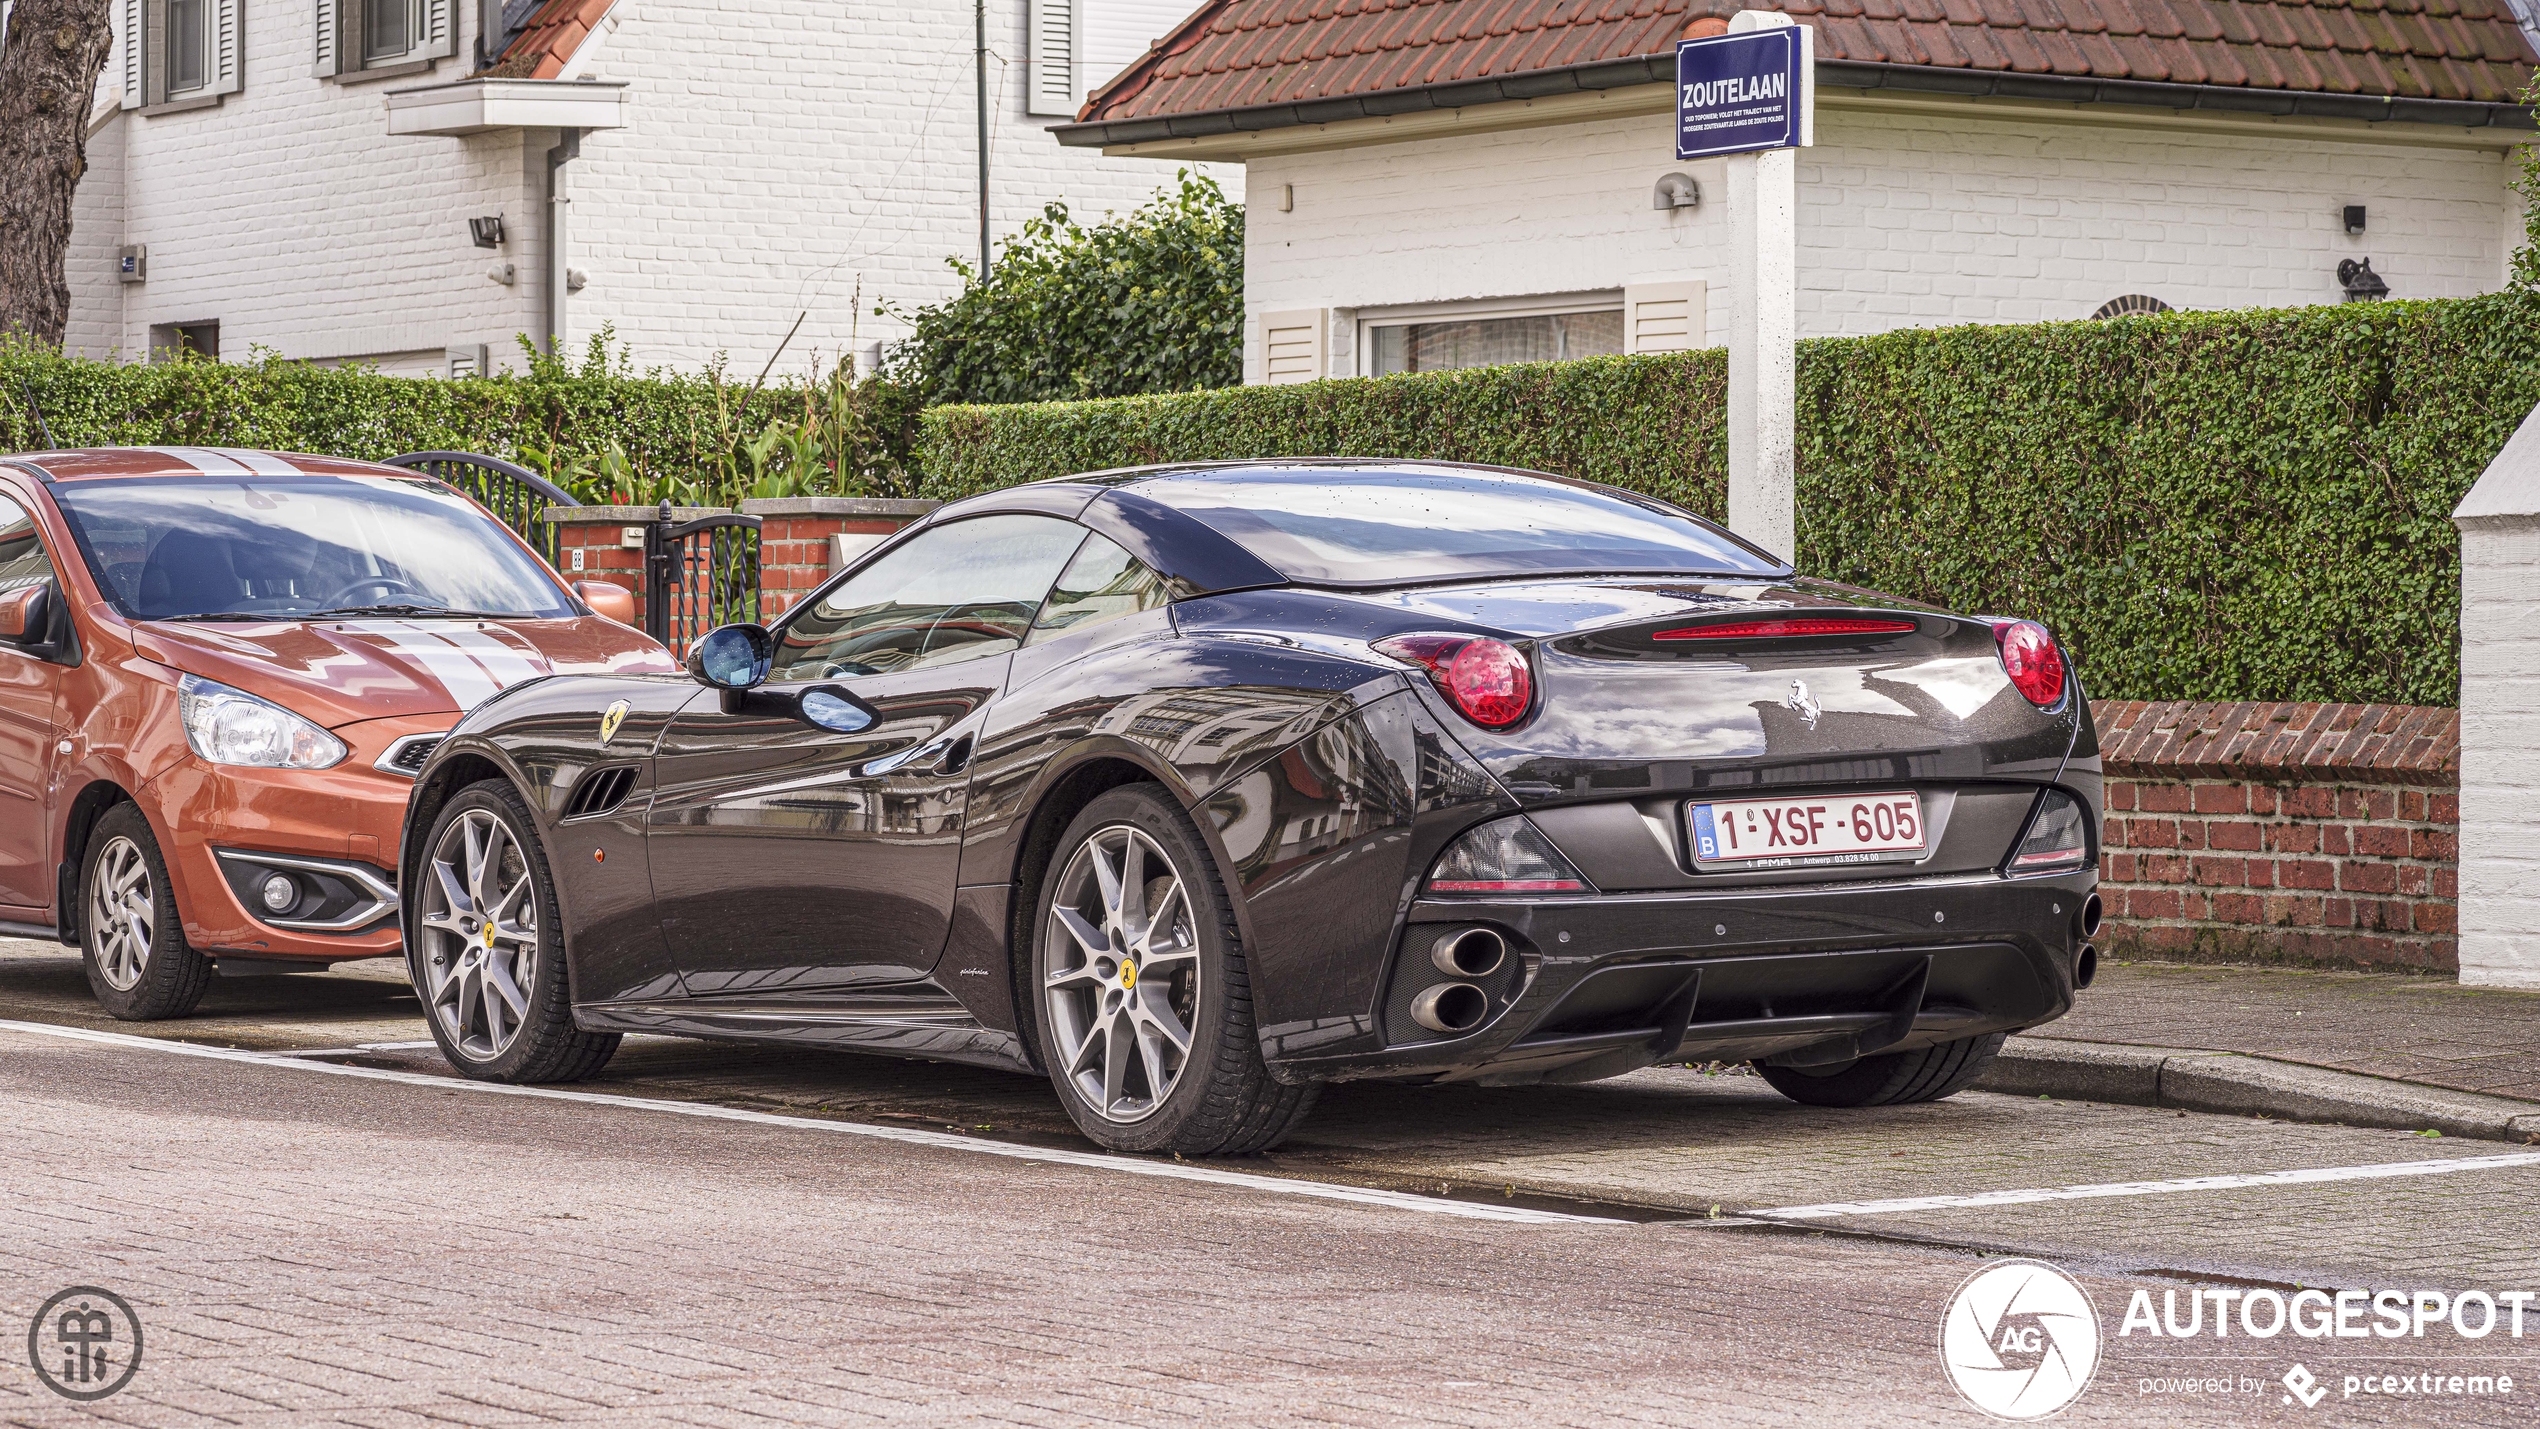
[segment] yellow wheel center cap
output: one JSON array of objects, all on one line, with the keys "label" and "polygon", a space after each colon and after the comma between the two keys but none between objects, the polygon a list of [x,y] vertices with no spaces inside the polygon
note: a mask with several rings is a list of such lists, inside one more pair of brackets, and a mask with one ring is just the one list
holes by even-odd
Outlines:
[{"label": "yellow wheel center cap", "polygon": [[1134,989],[1137,980],[1138,970],[1134,961],[1124,960],[1120,966],[1119,979],[1123,989]]}]

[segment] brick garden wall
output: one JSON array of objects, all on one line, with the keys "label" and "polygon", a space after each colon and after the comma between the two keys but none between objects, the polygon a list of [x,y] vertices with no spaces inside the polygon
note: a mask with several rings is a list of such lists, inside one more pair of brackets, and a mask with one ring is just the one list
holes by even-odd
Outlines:
[{"label": "brick garden wall", "polygon": [[2459,718],[2457,710],[2373,705],[2101,701],[2093,705],[2108,776],[2102,871],[2107,920],[2098,942],[2114,956],[2456,971]]},{"label": "brick garden wall", "polygon": [[[761,620],[772,621],[832,574],[832,536],[849,536],[854,554],[933,509],[933,501],[822,497],[745,500],[741,512],[760,517]],[[624,544],[628,530],[649,525],[659,515],[657,507],[551,507],[546,515],[558,530],[558,569],[569,580],[600,579],[622,586],[634,595],[640,625],[644,605],[643,548]],[[678,508],[672,513],[680,522],[715,513],[724,508]]]}]

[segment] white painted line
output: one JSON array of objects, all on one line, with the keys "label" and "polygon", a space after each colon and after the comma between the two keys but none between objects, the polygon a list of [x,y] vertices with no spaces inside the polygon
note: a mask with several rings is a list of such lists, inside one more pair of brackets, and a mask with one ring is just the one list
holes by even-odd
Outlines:
[{"label": "white painted line", "polygon": [[1018,1160],[1240,1188],[1259,1192],[1332,1200],[1466,1219],[1534,1224],[1629,1224],[1616,1219],[1474,1202],[1462,1202],[1383,1190],[1236,1172],[1203,1165],[1001,1143],[938,1132],[781,1115],[696,1103],[469,1080],[464,1078],[302,1060],[286,1054],[217,1047],[183,1041],[0,1018],[0,1031],[430,1088],[438,1090],[514,1096],[855,1136]]},{"label": "white painted line", "polygon": [[2147,1181],[2108,1183],[1761,1209],[1744,1212],[1747,1216],[1772,1220],[1810,1220],[1888,1214],[2274,1186],[2311,1185],[2494,1170],[2540,1165],[2540,1151],[2512,1154]]},{"label": "white painted line", "polygon": [[428,1048],[437,1049],[438,1043],[428,1040],[388,1042],[369,1044],[357,1044],[357,1051],[391,1051],[424,1049]]}]

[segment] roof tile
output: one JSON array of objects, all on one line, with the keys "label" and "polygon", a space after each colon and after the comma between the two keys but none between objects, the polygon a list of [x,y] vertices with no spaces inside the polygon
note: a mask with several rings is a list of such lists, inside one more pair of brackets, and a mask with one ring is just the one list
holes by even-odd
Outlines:
[{"label": "roof tile", "polygon": [[[1094,96],[1084,117],[1109,120],[1193,114],[1246,105],[1354,95],[1666,53],[1694,20],[1710,26],[1752,3],[1807,17],[1823,59],[2351,94],[2437,97],[2513,103],[2540,60],[2501,0],[1366,0],[1206,0],[1196,23],[1179,28],[1173,54],[1151,52]],[[502,58],[497,73],[546,76],[559,72],[583,37],[605,17],[612,0],[547,0]]]}]

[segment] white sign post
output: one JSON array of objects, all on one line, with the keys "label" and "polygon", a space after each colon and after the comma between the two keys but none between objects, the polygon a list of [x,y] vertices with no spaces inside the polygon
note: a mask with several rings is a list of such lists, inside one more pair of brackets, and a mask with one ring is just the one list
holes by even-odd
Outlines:
[{"label": "white sign post", "polygon": [[1813,145],[1813,33],[1780,13],[1748,10],[1734,16],[1725,35],[1678,44],[1678,158],[1726,154],[1731,232],[1731,323],[1729,337],[1728,523],[1732,530],[1788,561],[1795,556],[1796,147]]}]

